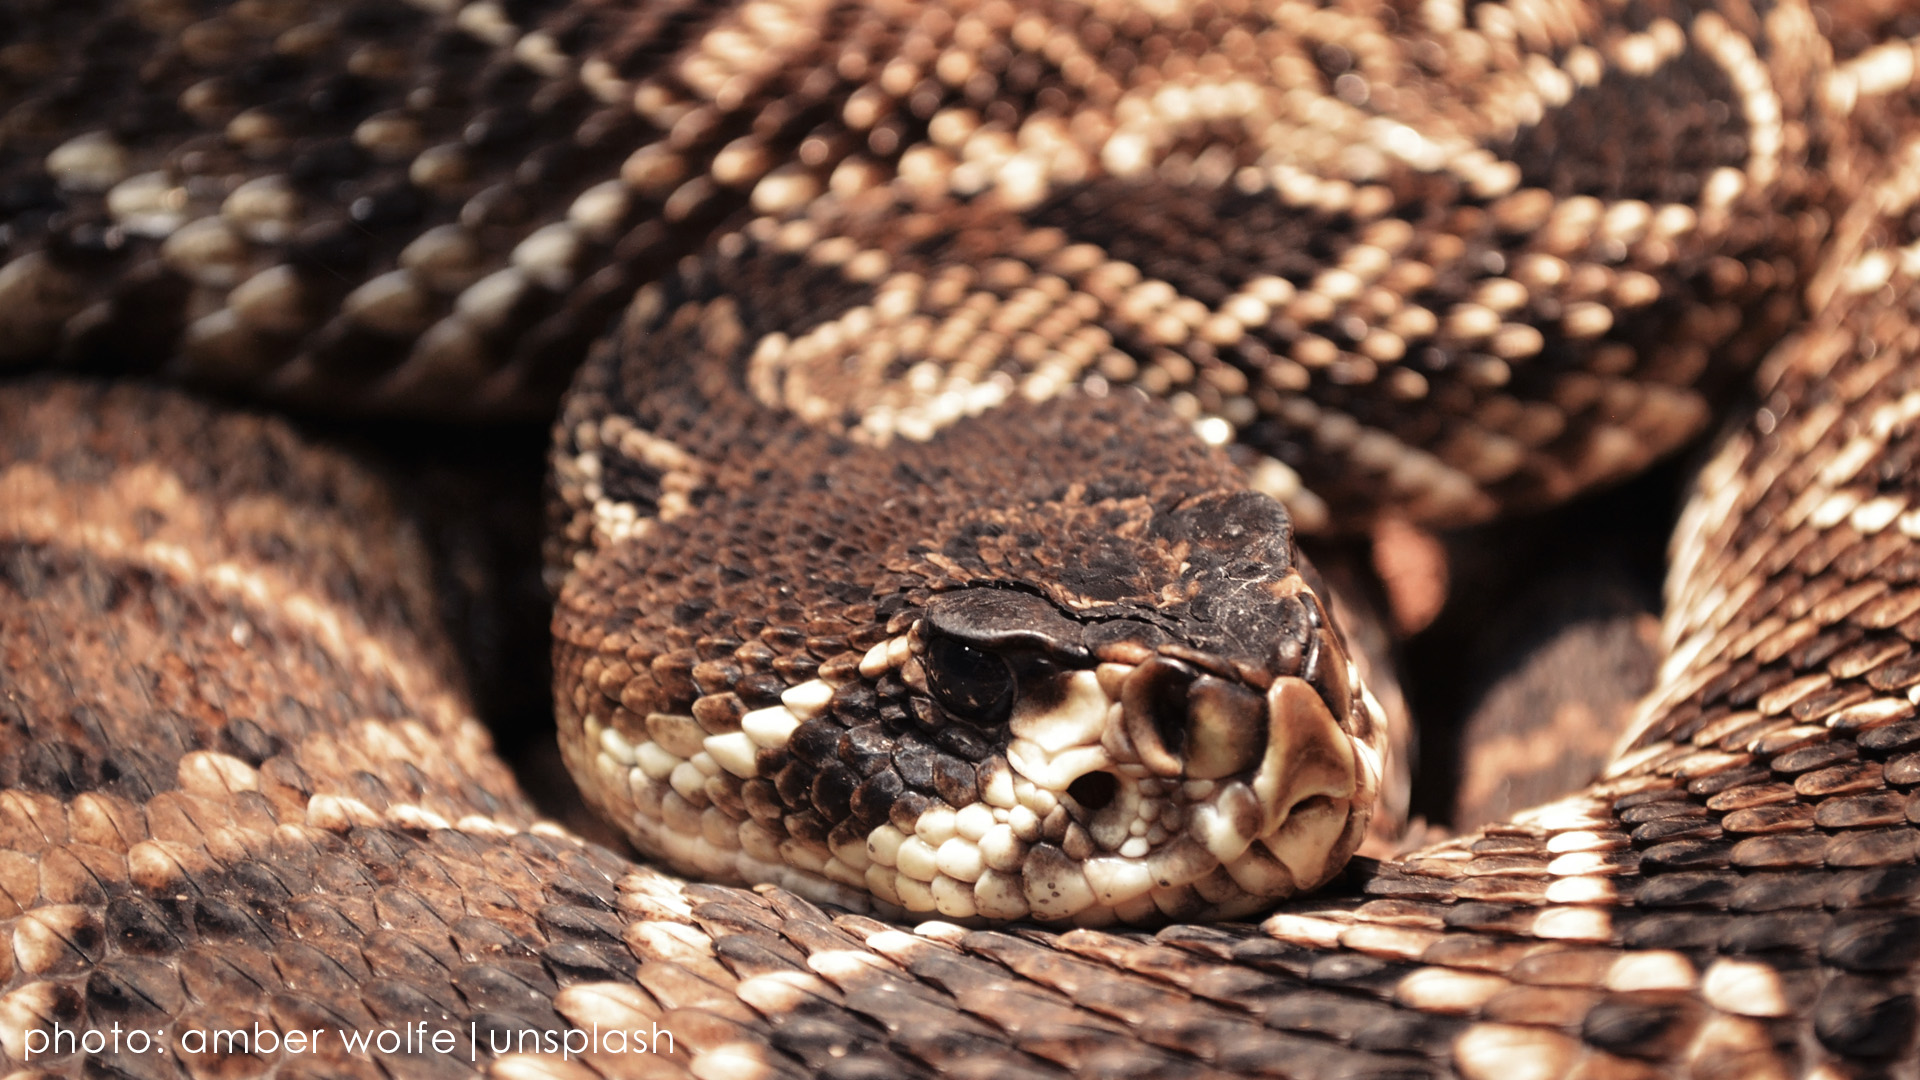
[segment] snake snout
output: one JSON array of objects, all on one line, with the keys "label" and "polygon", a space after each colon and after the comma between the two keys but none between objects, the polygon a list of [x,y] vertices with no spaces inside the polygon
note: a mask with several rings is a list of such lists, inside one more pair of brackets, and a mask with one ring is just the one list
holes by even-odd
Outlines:
[{"label": "snake snout", "polygon": [[1368,768],[1353,739],[1340,725],[1322,693],[1303,679],[1286,676],[1274,682],[1267,697],[1271,736],[1269,754],[1252,780],[1252,789],[1265,814],[1262,848],[1285,869],[1296,888],[1315,888],[1341,867],[1364,831],[1377,789],[1377,770]]}]

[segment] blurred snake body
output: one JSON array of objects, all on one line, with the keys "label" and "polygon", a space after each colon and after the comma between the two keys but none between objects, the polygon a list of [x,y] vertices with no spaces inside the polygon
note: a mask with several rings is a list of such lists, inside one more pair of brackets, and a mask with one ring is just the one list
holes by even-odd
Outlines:
[{"label": "blurred snake body", "polygon": [[[0,385],[0,1053],[28,1075],[975,1076],[1914,1076],[1920,963],[1920,506],[1912,505],[1920,346],[1920,21],[1890,4],[1100,2],[432,0],[29,0],[0,15],[0,364],[123,378]],[[1392,517],[1442,527],[1548,504],[1628,475],[1704,432],[1728,416],[1674,537],[1660,678],[1602,778],[1566,799],[1395,860],[1352,859],[1392,778],[1387,713],[1295,534],[1358,530]],[[538,819],[473,717],[412,524],[377,481],[285,426],[124,379],[145,374],[314,412],[476,419],[554,415],[547,561],[561,749],[584,794],[648,859],[636,865]],[[458,1043],[350,1047],[341,1033],[416,1028]],[[539,1038],[592,1031],[584,1052]]]}]

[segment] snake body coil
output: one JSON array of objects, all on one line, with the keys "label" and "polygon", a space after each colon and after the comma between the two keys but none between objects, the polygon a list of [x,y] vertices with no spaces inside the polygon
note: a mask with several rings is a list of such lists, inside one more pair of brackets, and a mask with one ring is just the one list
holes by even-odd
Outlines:
[{"label": "snake body coil", "polygon": [[[24,1068],[150,1076],[463,1072],[516,1076],[1911,1075],[1916,1045],[1920,631],[1913,508],[1917,25],[1874,4],[1367,4],[505,3],[127,2],[28,5],[0,21],[0,360],[171,376],[330,410],[540,412],[585,356],[556,424],[550,550],[562,747],[586,793],[653,858],[760,891],[688,883],[538,824],[470,717],[424,590],[423,558],[376,484],[281,428],[139,389],[33,385],[0,393],[0,883],[8,942],[0,1050]],[[1293,537],[1396,515],[1446,525],[1557,499],[1629,473],[1702,431],[1714,402],[1751,377],[1757,401],[1706,466],[1675,541],[1661,680],[1605,777],[1565,800],[1397,861],[1353,867],[1344,896],[1292,899],[1256,926],[1181,920],[1253,915],[1334,877],[1361,839],[1383,771],[1384,721]],[[363,1031],[423,1022],[486,1039],[479,1054],[189,1047],[189,1030]],[[516,1032],[672,1030],[671,1048],[546,1055]],[[153,1030],[163,1052],[56,1045],[53,1034]]]}]

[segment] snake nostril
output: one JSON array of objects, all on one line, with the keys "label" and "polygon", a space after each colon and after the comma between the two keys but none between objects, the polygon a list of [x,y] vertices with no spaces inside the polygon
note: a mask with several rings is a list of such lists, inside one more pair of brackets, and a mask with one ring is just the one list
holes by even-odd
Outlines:
[{"label": "snake nostril", "polygon": [[1117,796],[1119,786],[1117,777],[1109,772],[1097,771],[1082,775],[1069,784],[1067,793],[1080,807],[1089,812],[1096,812],[1109,806]]},{"label": "snake nostril", "polygon": [[1127,733],[1144,764],[1159,776],[1178,776],[1182,768],[1180,755],[1185,751],[1188,690],[1200,676],[1198,671],[1186,663],[1163,656],[1156,656],[1141,664],[1125,683],[1121,695]]}]

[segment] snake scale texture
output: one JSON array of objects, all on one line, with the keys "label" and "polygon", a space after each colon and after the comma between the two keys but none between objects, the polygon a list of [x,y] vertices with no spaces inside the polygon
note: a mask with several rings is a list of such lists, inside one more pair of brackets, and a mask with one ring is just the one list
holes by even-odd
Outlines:
[{"label": "snake scale texture", "polygon": [[[1920,442],[1920,20],[1892,2],[943,0],[13,0],[0,11],[0,363],[24,375],[0,387],[0,1045],[13,1076],[992,1077],[1914,1077],[1920,1074],[1920,510],[1912,480]],[[1674,537],[1658,682],[1601,779],[1560,801],[1393,860],[1353,859],[1388,773],[1384,714],[1294,533],[1485,520],[1623,478],[1702,433],[1728,415]],[[556,409],[548,548],[562,750],[585,792],[651,858],[638,865],[539,819],[474,718],[415,528],[383,485],[287,426],[120,379],[52,380],[45,371],[164,378],[313,414],[550,417]],[[339,1031],[457,1031],[460,1049],[347,1050]],[[515,1035],[568,1028],[672,1037],[564,1055]],[[192,1031],[266,1031],[276,1044],[191,1045]]]}]

